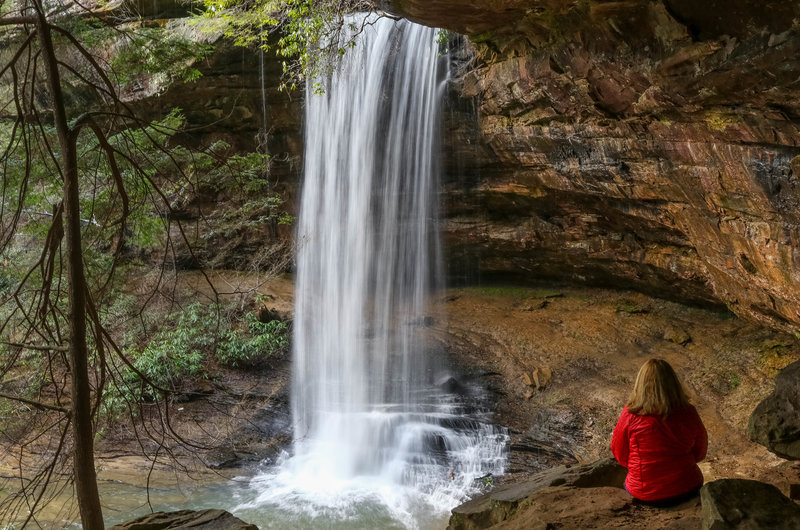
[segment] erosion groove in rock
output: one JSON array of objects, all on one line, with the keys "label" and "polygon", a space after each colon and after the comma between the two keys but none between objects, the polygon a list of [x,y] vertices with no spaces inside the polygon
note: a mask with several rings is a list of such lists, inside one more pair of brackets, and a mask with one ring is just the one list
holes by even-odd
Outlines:
[{"label": "erosion groove in rock", "polygon": [[796,362],[783,369],[775,380],[775,391],[760,403],[753,412],[748,423],[748,435],[750,439],[765,446],[771,451],[781,457],[793,460],[800,460],[800,362]]}]

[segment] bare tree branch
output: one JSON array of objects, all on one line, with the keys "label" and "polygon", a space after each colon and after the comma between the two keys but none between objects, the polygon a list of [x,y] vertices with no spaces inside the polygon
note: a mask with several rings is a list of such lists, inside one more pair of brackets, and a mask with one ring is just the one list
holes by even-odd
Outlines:
[{"label": "bare tree branch", "polygon": [[26,399],[19,396],[12,395],[0,392],[0,398],[3,398],[24,403],[40,410],[47,410],[59,412],[64,414],[69,415],[69,411],[62,407],[38,402],[33,400]]}]

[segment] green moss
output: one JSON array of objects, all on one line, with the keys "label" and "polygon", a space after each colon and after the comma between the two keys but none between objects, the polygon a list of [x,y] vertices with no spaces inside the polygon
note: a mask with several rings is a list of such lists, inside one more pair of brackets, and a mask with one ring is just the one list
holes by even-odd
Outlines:
[{"label": "green moss", "polygon": [[725,112],[710,111],[705,114],[704,120],[708,127],[717,131],[724,131],[729,127],[736,124],[741,123],[741,119],[734,114]]},{"label": "green moss", "polygon": [[634,302],[628,300],[624,300],[619,302],[616,306],[616,311],[632,315],[633,314],[645,314],[649,312],[649,309]]},{"label": "green moss", "polygon": [[491,41],[494,35],[492,32],[488,31],[479,34],[470,36],[470,40],[473,44],[477,44],[484,43]]},{"label": "green moss", "polygon": [[759,347],[759,356],[756,362],[757,366],[769,377],[774,377],[784,368],[796,360],[795,345],[788,340],[767,339]]}]

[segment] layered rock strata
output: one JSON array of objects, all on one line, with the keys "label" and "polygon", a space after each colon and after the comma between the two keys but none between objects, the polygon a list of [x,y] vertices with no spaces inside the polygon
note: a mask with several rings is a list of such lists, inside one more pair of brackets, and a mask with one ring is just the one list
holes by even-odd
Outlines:
[{"label": "layered rock strata", "polygon": [[724,3],[677,0],[577,1],[555,0],[454,3],[450,0],[395,0],[384,3],[387,8],[419,22],[467,33],[476,50],[476,61],[462,69],[458,85],[462,99],[474,102],[480,133],[448,121],[459,162],[449,161],[444,193],[446,218],[444,222],[451,276],[468,279],[532,280],[550,278],[573,282],[629,287],[680,300],[725,304],[738,314],[787,331],[800,326],[800,232],[798,176],[800,172],[800,64],[795,60],[800,52],[800,3],[740,0]]}]

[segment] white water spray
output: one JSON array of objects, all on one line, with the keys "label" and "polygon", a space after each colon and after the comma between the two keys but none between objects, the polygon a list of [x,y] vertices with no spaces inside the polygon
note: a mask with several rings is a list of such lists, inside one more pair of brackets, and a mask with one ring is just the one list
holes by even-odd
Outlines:
[{"label": "white water spray", "polygon": [[359,45],[347,53],[339,70],[326,83],[323,96],[307,90],[305,169],[298,238],[292,403],[295,426],[294,455],[254,481],[262,490],[258,499],[241,508],[271,505],[293,514],[299,527],[429,527],[439,525],[450,509],[476,490],[477,477],[503,473],[505,435],[490,426],[464,396],[436,386],[437,368],[424,332],[431,321],[426,305],[438,274],[437,200],[437,129],[447,69],[446,58],[439,56],[435,29],[377,18],[359,35]]}]

